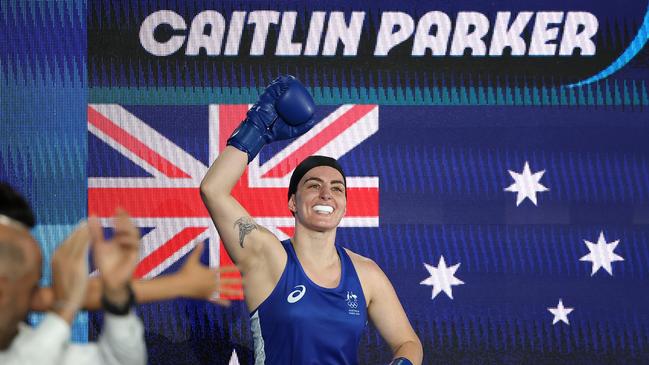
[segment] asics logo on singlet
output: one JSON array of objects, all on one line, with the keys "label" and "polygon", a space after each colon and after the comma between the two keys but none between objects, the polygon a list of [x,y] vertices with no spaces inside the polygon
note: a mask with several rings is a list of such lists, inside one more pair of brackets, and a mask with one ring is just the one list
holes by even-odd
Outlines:
[{"label": "asics logo on singlet", "polygon": [[306,287],[303,285],[299,285],[294,288],[294,289],[287,297],[287,301],[292,304],[297,302],[305,295],[306,291]]}]

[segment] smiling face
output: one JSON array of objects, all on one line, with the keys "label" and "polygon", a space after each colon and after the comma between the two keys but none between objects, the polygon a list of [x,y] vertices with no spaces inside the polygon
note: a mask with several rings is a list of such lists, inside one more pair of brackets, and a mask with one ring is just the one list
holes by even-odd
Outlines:
[{"label": "smiling face", "polygon": [[289,209],[294,213],[297,223],[315,231],[321,232],[331,230],[336,228],[344,215],[346,210],[346,197],[344,181],[343,177],[339,171],[329,166],[318,166],[308,171],[301,179],[297,187],[296,193],[291,196],[288,203]]}]

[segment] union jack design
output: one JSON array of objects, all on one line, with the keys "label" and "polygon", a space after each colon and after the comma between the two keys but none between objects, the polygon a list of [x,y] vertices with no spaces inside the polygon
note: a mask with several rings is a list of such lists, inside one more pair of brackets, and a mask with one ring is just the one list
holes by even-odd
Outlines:
[{"label": "union jack design", "polygon": [[[219,237],[200,198],[199,185],[208,168],[206,164],[191,154],[143,120],[120,105],[93,104],[88,106],[88,132],[145,171],[148,177],[122,177],[113,171],[101,174],[110,176],[88,176],[88,212],[100,218],[104,226],[110,226],[110,218],[118,206],[126,209],[139,227],[153,228],[142,236],[142,250],[136,276],[140,278],[152,278],[162,273],[192,249],[196,243],[208,239],[212,242],[219,242]],[[313,154],[320,154],[339,158],[378,131],[378,105],[343,105],[324,118],[310,131],[291,142],[262,164],[259,155],[252,161],[232,193],[258,222],[282,239],[292,236],[294,220],[284,203],[291,172],[303,158]],[[379,206],[378,177],[353,177],[347,177],[349,202],[346,216],[341,223],[341,227],[378,227]],[[226,145],[227,138],[244,117],[249,105],[210,105],[208,111],[209,161],[213,161]],[[209,244],[209,264],[213,267],[232,264],[221,244]],[[89,162],[103,159],[89,156]]]}]

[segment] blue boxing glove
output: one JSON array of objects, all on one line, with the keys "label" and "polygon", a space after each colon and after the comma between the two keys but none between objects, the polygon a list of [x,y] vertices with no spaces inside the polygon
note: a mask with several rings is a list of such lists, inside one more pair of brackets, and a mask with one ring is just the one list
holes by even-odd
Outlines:
[{"label": "blue boxing glove", "polygon": [[232,134],[226,143],[248,154],[248,162],[252,161],[264,145],[274,141],[293,138],[303,134],[315,125],[316,121],[312,119],[315,104],[311,96],[301,83],[292,76],[280,76],[269,85],[260,96],[258,100],[247,113],[247,117]]},{"label": "blue boxing glove", "polygon": [[395,359],[388,365],[414,365],[409,360],[403,357],[400,357]]}]

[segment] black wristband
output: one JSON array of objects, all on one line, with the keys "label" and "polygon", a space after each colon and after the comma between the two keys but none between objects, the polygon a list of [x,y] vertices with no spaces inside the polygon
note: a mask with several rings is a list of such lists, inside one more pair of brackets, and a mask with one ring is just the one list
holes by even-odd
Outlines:
[{"label": "black wristband", "polygon": [[105,294],[102,294],[101,300],[101,304],[103,308],[106,312],[114,315],[121,316],[127,315],[130,311],[131,307],[135,305],[136,301],[135,300],[135,296],[132,288],[130,284],[127,285],[128,295],[128,299],[126,303],[122,305],[116,305],[112,303],[106,298]]}]

